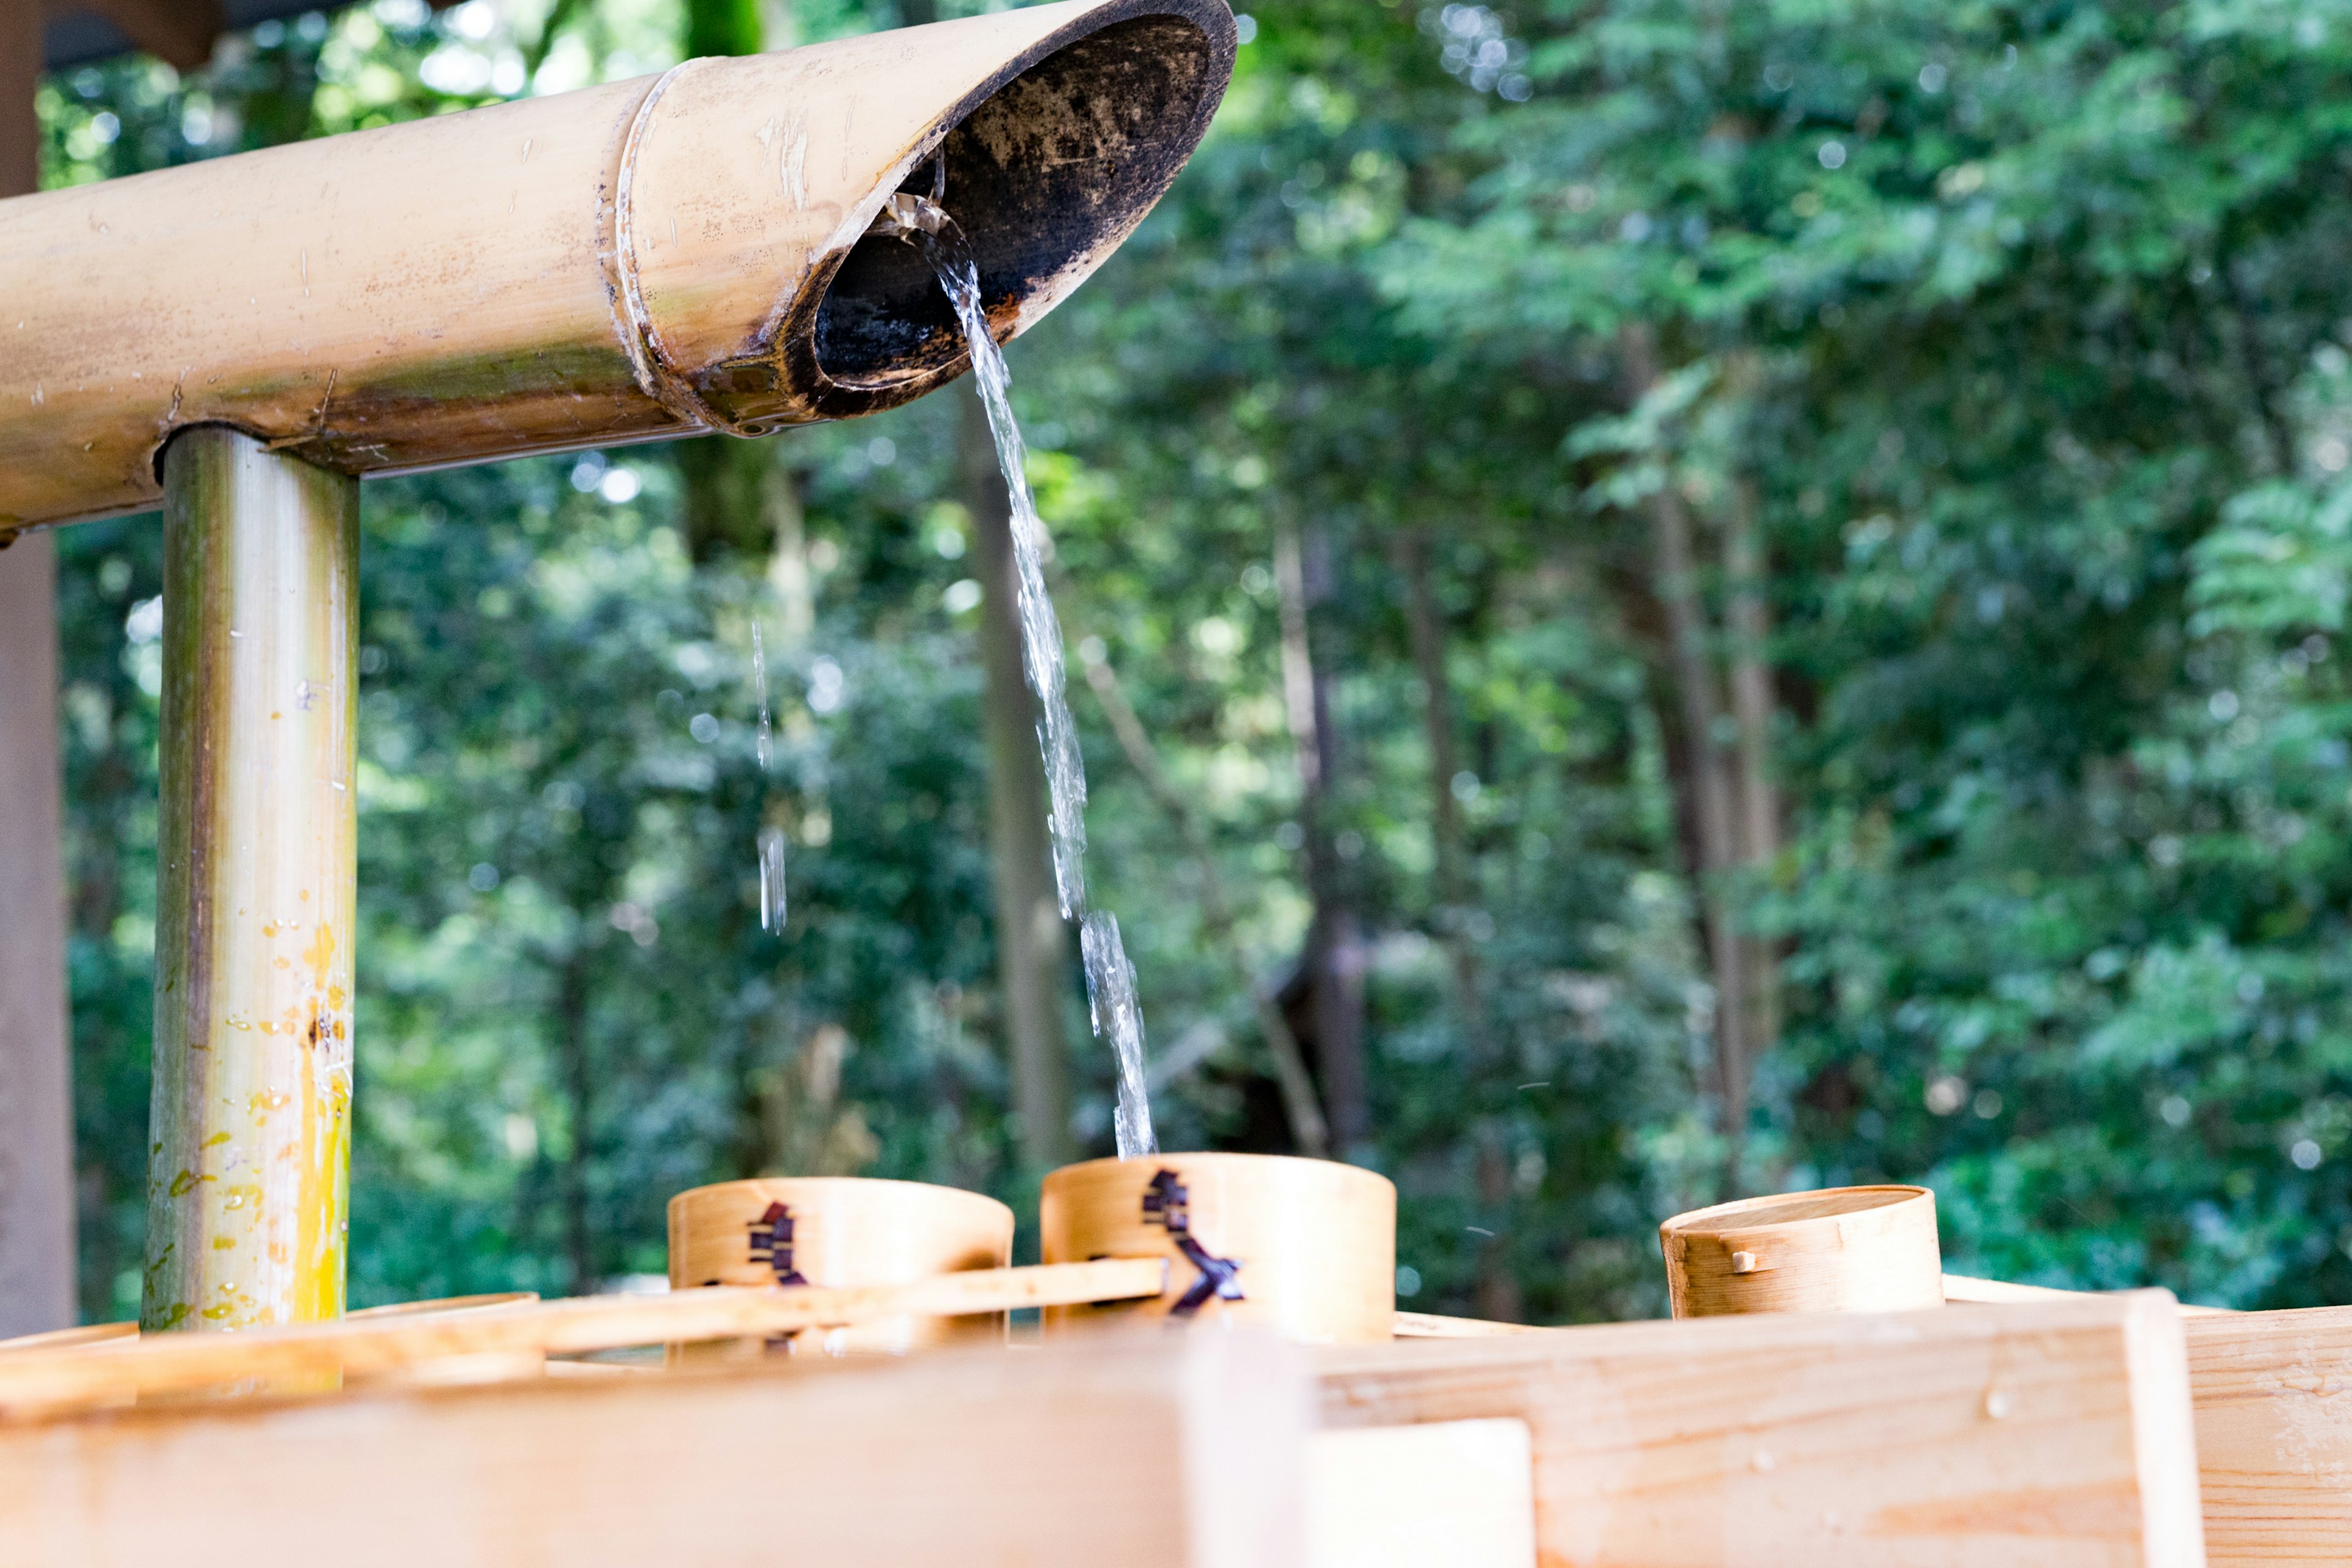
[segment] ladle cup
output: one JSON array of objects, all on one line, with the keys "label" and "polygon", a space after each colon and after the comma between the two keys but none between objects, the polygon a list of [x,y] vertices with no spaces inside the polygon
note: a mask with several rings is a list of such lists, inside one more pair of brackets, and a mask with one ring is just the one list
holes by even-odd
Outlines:
[{"label": "ladle cup", "polygon": [[1326,1343],[1384,1342],[1393,1334],[1396,1195],[1392,1184],[1376,1173],[1336,1162],[1249,1153],[1194,1152],[1092,1161],[1056,1169],[1045,1180],[1041,1205],[1042,1257],[1049,1264],[1111,1258],[1165,1256],[1171,1259],[1169,1289],[1158,1299],[1045,1310],[1043,1331],[1049,1335],[1137,1315],[1212,1323],[1261,1323],[1297,1341]]}]

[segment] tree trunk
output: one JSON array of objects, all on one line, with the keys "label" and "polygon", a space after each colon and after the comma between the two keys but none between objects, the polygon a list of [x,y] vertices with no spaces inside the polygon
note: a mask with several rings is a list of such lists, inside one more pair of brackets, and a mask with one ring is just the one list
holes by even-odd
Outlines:
[{"label": "tree trunk", "polygon": [[765,474],[773,458],[769,443],[709,434],[673,444],[672,450],[681,480],[680,521],[689,557],[698,568],[731,558],[763,559],[773,543],[769,532],[772,523],[761,503]]},{"label": "tree trunk", "polygon": [[[1698,589],[1691,519],[1670,477],[1648,500],[1654,595],[1664,619],[1664,660],[1678,702],[1687,761],[1676,787],[1685,797],[1696,840],[1693,870],[1698,885],[1705,938],[1717,994],[1716,1022],[1717,1066],[1730,1178],[1737,1186],[1747,1117],[1749,1005],[1742,941],[1733,922],[1727,881],[1739,862],[1736,784],[1719,735],[1725,709],[1708,647],[1709,631]],[[1654,352],[1646,329],[1625,331],[1621,341],[1631,397],[1637,402],[1658,380]]]},{"label": "tree trunk", "polygon": [[[1508,1231],[1481,1237],[1475,1290],[1477,1316],[1492,1322],[1517,1322],[1523,1318],[1523,1300],[1508,1252]],[[1475,1142],[1475,1180],[1482,1212],[1498,1217],[1507,1212],[1511,1195],[1509,1165],[1502,1141],[1490,1122],[1480,1126]]]},{"label": "tree trunk", "polygon": [[1327,590],[1328,559],[1320,531],[1306,540],[1286,521],[1276,533],[1276,565],[1280,595],[1285,703],[1301,782],[1300,815],[1314,913],[1302,967],[1314,1047],[1319,1067],[1334,1145],[1343,1158],[1352,1157],[1370,1138],[1370,1107],[1363,1047],[1363,945],[1332,829],[1332,788],[1337,770],[1336,737],[1329,721],[1328,677],[1313,659],[1309,626],[1312,607]]},{"label": "tree trunk", "polygon": [[1247,993],[1275,1068],[1293,1142],[1300,1152],[1318,1159],[1329,1156],[1328,1129],[1297,1039],[1274,996],[1259,983],[1239,935],[1209,838],[1191,804],[1166,773],[1150,737],[1107,658],[1087,658],[1084,667],[1088,684],[1101,703],[1127,759],[1176,827],[1196,868],[1205,931],[1224,952]]},{"label": "tree trunk", "polygon": [[[1738,731],[1738,762],[1741,863],[1754,872],[1767,871],[1780,850],[1780,803],[1771,768],[1771,737],[1776,709],[1768,649],[1769,626],[1765,581],[1765,563],[1753,485],[1743,479],[1734,486],[1724,536],[1724,568],[1728,585],[1727,613],[1731,637],[1731,689]],[[1777,952],[1770,940],[1750,934],[1744,938],[1743,969],[1751,987],[1748,1045],[1752,1060],[1771,1049],[1779,1038],[1780,1005]]]},{"label": "tree trunk", "polygon": [[[1406,619],[1416,671],[1424,688],[1423,723],[1429,766],[1439,938],[1451,955],[1457,1025],[1462,1033],[1465,1065],[1474,1082],[1496,1067],[1480,992],[1477,960],[1467,924],[1475,904],[1454,781],[1461,772],[1455,743],[1446,654],[1446,627],[1432,584],[1427,536],[1418,526],[1406,530],[1397,543],[1398,566],[1406,588]],[[1474,1130],[1477,1195],[1482,1214],[1496,1229],[1478,1247],[1476,1298],[1478,1314],[1491,1321],[1517,1321],[1523,1304],[1509,1251],[1511,1194],[1507,1142],[1502,1126],[1482,1113]]]},{"label": "tree trunk", "polygon": [[[597,1278],[591,1203],[590,1173],[593,1137],[593,1069],[589,1039],[590,966],[592,954],[583,940],[567,956],[559,975],[556,1014],[560,1066],[568,1103],[570,1132],[562,1190],[566,1249],[571,1275],[571,1294],[580,1297],[594,1293]],[[578,917],[584,927],[594,912],[584,909]]]},{"label": "tree trunk", "polygon": [[1475,1059],[1485,1054],[1474,952],[1465,927],[1475,900],[1467,863],[1455,779],[1460,773],[1446,664],[1446,633],[1431,583],[1426,539],[1418,526],[1402,533],[1397,546],[1398,567],[1406,587],[1406,617],[1415,668],[1426,693],[1423,714],[1426,753],[1429,761],[1437,924],[1441,938],[1452,953],[1459,1019]]},{"label": "tree trunk", "polygon": [[768,520],[769,562],[766,579],[777,606],[776,647],[779,652],[797,652],[806,647],[815,630],[815,583],[808,557],[805,519],[798,474],[779,461],[769,468],[762,491],[762,509]]},{"label": "tree trunk", "polygon": [[958,470],[964,500],[974,524],[974,568],[983,590],[980,639],[985,679],[984,720],[989,761],[991,857],[1000,980],[1024,1161],[1034,1171],[1048,1170],[1070,1158],[1068,1072],[1063,1001],[1069,993],[1067,935],[1052,879],[1047,789],[1037,738],[1038,711],[1024,671],[1009,500],[983,408],[970,386],[959,390]]}]

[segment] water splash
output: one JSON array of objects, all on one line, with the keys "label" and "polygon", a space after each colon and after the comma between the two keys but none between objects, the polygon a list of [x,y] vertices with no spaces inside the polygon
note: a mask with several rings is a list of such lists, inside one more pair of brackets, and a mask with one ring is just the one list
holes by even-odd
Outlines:
[{"label": "water splash", "polygon": [[1113,1049],[1118,1069],[1114,1123],[1118,1157],[1134,1158],[1158,1152],[1148,1099],[1143,1026],[1134,969],[1124,952],[1116,921],[1106,912],[1087,912],[1084,875],[1086,779],[1076,729],[1066,699],[1066,675],[1062,634],[1044,575],[1045,531],[1025,473],[1025,447],[1009,403],[1009,373],[984,316],[976,263],[963,237],[943,212],[920,198],[903,197],[916,237],[951,302],[965,337],[1011,501],[1011,527],[1024,671],[1040,705],[1039,742],[1049,791],[1054,869],[1062,915],[1081,920],[1080,942],[1094,1033]]},{"label": "water splash", "polygon": [[[756,839],[759,873],[761,921],[763,931],[781,935],[784,930],[787,909],[785,869],[786,844],[782,828],[762,826]],[[761,626],[755,616],[751,630],[752,677],[758,709],[755,736],[755,753],[761,777],[762,810],[772,758],[772,730]]]}]

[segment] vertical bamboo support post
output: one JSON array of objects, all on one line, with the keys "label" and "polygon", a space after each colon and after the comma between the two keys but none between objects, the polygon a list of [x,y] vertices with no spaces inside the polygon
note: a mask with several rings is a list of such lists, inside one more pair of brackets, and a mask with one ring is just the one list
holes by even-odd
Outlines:
[{"label": "vertical bamboo support post", "polygon": [[206,426],[178,436],[163,454],[165,575],[154,1051],[144,1328],[235,1329],[337,1318],[344,1300],[356,874],[354,761],[358,481],[281,454],[230,428]]}]

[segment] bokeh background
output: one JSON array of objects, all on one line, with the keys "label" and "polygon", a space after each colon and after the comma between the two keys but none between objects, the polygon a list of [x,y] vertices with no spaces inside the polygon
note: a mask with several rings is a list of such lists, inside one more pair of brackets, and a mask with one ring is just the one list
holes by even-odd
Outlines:
[{"label": "bokeh background", "polygon": [[[1163,1142],[1270,1151],[1328,1142],[1399,1182],[1402,1304],[1557,1322],[1662,1311],[1658,1219],[1738,1193],[1890,1178],[1933,1184],[1956,1270],[2253,1307],[2352,1300],[2352,650],[2340,651],[2352,557],[2352,6],[2326,0],[1553,0],[1422,9],[1406,0],[1249,0],[1237,79],[1205,147],[1135,240],[1009,356],[1047,523],[1092,785],[1093,875],[1139,965]],[[885,416],[745,444],[699,439],[369,485],[365,495],[354,1303],[509,1288],[584,1290],[663,1268],[662,1205],[685,1185],[770,1171],[865,1173],[980,1186],[1027,1208],[1044,1164],[1109,1149],[1109,1059],[1088,1037],[1067,932],[1000,911],[1042,873],[990,805],[1036,788],[998,744],[1032,722],[1025,693],[988,677],[990,529],[1003,526],[967,387]],[[52,76],[40,89],[47,184],[84,181],[979,8],[968,0],[378,0],[235,36],[194,75],[137,56]],[[60,533],[84,1313],[125,1317],[138,1299],[152,961],[160,527],[147,516]],[[765,826],[789,841],[789,921],[762,931],[753,844]],[[755,626],[775,708],[774,769],[756,762]],[[1311,1104],[1282,1089],[1284,1052],[1311,1074]]]}]

